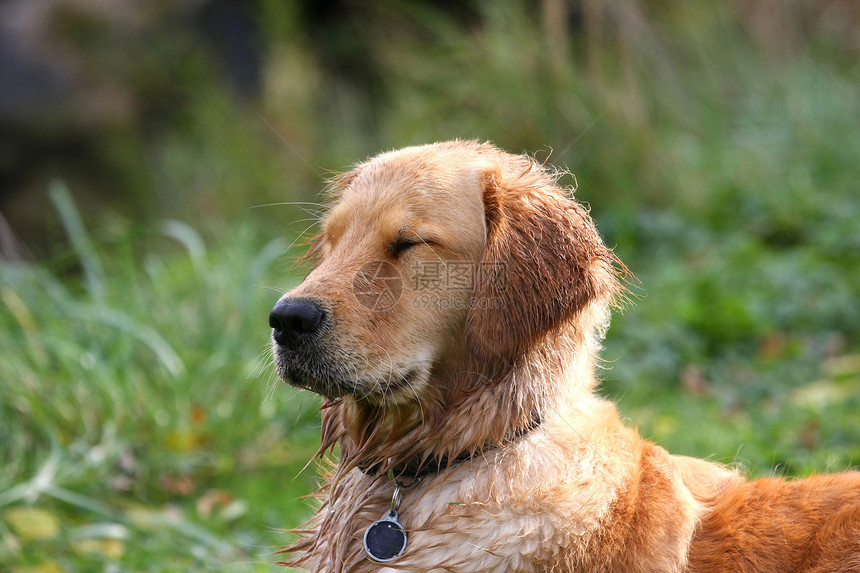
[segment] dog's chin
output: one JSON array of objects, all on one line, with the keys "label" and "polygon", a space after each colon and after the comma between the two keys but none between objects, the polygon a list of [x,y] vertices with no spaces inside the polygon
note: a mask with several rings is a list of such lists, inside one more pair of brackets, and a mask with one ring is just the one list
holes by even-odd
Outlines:
[{"label": "dog's chin", "polygon": [[329,400],[343,397],[354,393],[356,391],[347,382],[339,380],[333,380],[326,377],[314,376],[298,369],[291,368],[283,369],[278,368],[278,376],[289,385],[296,388],[310,391],[320,395]]},{"label": "dog's chin", "polygon": [[291,386],[313,392],[320,395],[329,400],[333,400],[349,396],[355,399],[381,405],[386,403],[390,404],[414,401],[418,398],[416,388],[422,386],[426,376],[416,369],[399,376],[393,374],[382,379],[362,380],[353,380],[343,379],[335,375],[312,375],[298,368],[278,367],[278,374],[281,379]]}]

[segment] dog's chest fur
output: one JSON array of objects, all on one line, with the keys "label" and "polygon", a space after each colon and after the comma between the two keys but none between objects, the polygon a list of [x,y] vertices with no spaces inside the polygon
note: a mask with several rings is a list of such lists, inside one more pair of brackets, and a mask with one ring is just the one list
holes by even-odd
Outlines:
[{"label": "dog's chest fur", "polygon": [[[665,555],[639,554],[629,539],[621,541],[645,498],[634,474],[642,459],[634,459],[634,443],[623,449],[631,456],[602,457],[600,450],[605,444],[588,441],[562,423],[546,425],[508,448],[490,451],[404,489],[399,517],[409,536],[406,553],[386,567],[365,558],[361,542],[366,528],[387,513],[394,487],[388,478],[367,476],[356,469],[346,476],[316,517],[321,536],[306,565],[317,571],[469,571],[544,571],[553,563],[552,571],[680,571],[695,519],[693,515],[658,516],[673,519],[672,527],[657,527],[656,535],[663,535]],[[656,474],[648,477],[647,494],[678,496],[690,494],[676,490]],[[620,426],[612,448],[637,437]],[[641,540],[643,546],[654,547],[650,540]],[[674,502],[670,507],[690,506]]]}]

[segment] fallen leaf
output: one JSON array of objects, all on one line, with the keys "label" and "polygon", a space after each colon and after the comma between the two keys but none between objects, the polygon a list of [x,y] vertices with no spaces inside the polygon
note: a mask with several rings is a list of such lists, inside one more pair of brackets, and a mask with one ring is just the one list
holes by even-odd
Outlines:
[{"label": "fallen leaf", "polygon": [[117,561],[123,556],[125,549],[125,543],[117,539],[81,539],[73,541],[70,545],[75,551],[82,554],[96,554],[101,555],[113,561]]},{"label": "fallen leaf", "polygon": [[50,539],[58,535],[60,527],[59,519],[52,513],[43,509],[31,507],[13,507],[3,512],[3,518],[20,537],[26,540],[39,540]]},{"label": "fallen leaf", "polygon": [[174,526],[183,520],[181,512],[175,508],[168,506],[161,508],[151,508],[146,506],[134,505],[125,510],[125,515],[133,525],[142,529],[151,530],[160,529],[166,526]]},{"label": "fallen leaf", "polygon": [[163,475],[160,480],[160,484],[163,490],[169,493],[179,495],[189,495],[195,489],[195,483],[192,477],[188,475],[180,475],[176,476],[172,475]]},{"label": "fallen leaf", "polygon": [[46,562],[36,565],[18,566],[10,568],[10,573],[64,573],[64,569],[55,563],[51,562]]},{"label": "fallen leaf", "polygon": [[232,495],[225,490],[217,489],[210,489],[202,496],[197,500],[196,505],[197,512],[202,518],[206,519],[210,517],[216,507],[227,507],[233,500]]}]

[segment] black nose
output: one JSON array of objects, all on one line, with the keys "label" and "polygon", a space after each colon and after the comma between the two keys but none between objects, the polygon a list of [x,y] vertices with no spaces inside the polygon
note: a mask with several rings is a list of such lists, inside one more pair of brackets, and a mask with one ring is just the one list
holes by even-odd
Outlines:
[{"label": "black nose", "polygon": [[273,337],[277,344],[288,347],[292,347],[300,340],[319,331],[325,319],[325,313],[319,304],[309,300],[301,299],[282,299],[275,306],[269,316],[269,324],[273,330]]}]

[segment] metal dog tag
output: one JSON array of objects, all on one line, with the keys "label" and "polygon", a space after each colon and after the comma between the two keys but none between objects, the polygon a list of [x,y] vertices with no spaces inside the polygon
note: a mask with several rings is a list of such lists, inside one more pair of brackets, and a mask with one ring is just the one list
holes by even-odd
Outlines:
[{"label": "metal dog tag", "polygon": [[402,526],[397,520],[397,511],[388,514],[368,527],[364,536],[364,548],[367,555],[374,561],[383,563],[393,561],[405,551],[407,543],[407,536]]},{"label": "metal dog tag", "polygon": [[397,518],[401,499],[400,494],[400,486],[396,485],[389,512],[381,519],[368,526],[364,536],[364,548],[367,555],[374,561],[383,563],[395,560],[405,551],[407,544],[407,535]]}]

